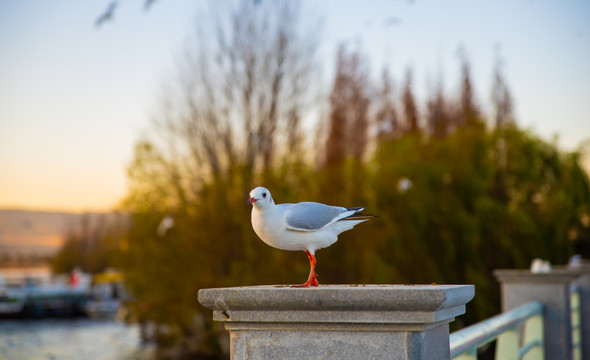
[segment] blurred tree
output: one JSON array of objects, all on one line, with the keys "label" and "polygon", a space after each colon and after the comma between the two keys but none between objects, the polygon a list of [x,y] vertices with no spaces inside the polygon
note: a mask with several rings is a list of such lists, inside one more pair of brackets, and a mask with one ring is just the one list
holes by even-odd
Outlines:
[{"label": "blurred tree", "polygon": [[442,81],[437,84],[434,96],[427,101],[427,115],[428,133],[434,137],[446,137],[451,131],[451,118],[452,120],[451,108],[444,96],[443,91],[443,86]]},{"label": "blurred tree", "polygon": [[106,268],[114,265],[114,256],[118,249],[120,241],[127,229],[127,219],[125,215],[118,213],[110,213],[106,214],[84,214],[81,218],[80,223],[71,223],[64,236],[64,243],[57,253],[50,261],[53,273],[66,273],[71,272],[74,268],[78,268],[85,272],[94,273],[103,272]]},{"label": "blurred tree", "polygon": [[420,130],[418,109],[412,88],[412,72],[409,68],[406,72],[406,75],[404,89],[402,96],[402,104],[404,112],[405,126],[405,132],[410,133],[418,133]]},{"label": "blurred tree", "polygon": [[[245,191],[251,187],[253,170],[267,173],[277,161],[276,154],[291,153],[293,148],[287,149],[285,145],[298,147],[301,140],[299,127],[305,104],[313,98],[310,81],[314,72],[315,35],[311,27],[304,30],[300,27],[297,2],[281,1],[256,3],[244,0],[232,3],[223,3],[229,7],[212,7],[212,22],[203,22],[197,33],[198,37],[186,51],[184,59],[178,69],[179,75],[173,79],[164,97],[160,120],[161,130],[168,138],[166,147],[173,147],[168,158],[188,169],[190,173],[179,172],[180,181],[192,185],[185,187],[186,196],[194,198],[206,182],[218,178],[234,181]],[[238,169],[249,169],[237,175]]]},{"label": "blurred tree", "polygon": [[336,73],[330,97],[330,111],[328,135],[325,143],[324,158],[325,166],[329,167],[341,164],[348,156],[358,161],[362,160],[368,143],[368,113],[370,101],[367,94],[368,80],[367,71],[362,67],[359,52],[349,53],[342,44],[338,51]]},{"label": "blurred tree", "polygon": [[461,73],[462,71],[461,86],[460,105],[461,115],[458,119],[458,124],[461,126],[479,126],[482,122],[481,115],[481,111],[476,101],[470,72],[470,65],[465,56],[462,56],[462,60]]},{"label": "blurred tree", "polygon": [[494,107],[494,118],[496,127],[500,127],[508,123],[513,121],[513,103],[511,95],[502,72],[502,60],[497,58],[494,73],[494,79],[492,91],[492,104]]},{"label": "blurred tree", "polygon": [[380,87],[376,104],[377,108],[375,116],[377,131],[377,136],[378,140],[388,139],[390,140],[400,134],[400,126],[393,89],[393,80],[386,66],[382,71]]},{"label": "blurred tree", "polygon": [[[194,42],[187,49],[178,67],[178,76],[170,79],[162,97],[161,113],[154,124],[158,136],[144,139],[137,144],[134,158],[129,168],[130,191],[122,207],[132,213],[132,225],[117,263],[125,269],[127,285],[137,298],[136,310],[143,321],[152,321],[176,329],[167,337],[161,334],[162,344],[174,344],[194,337],[195,325],[192,315],[203,311],[195,299],[196,289],[221,285],[254,284],[264,281],[286,282],[292,269],[305,273],[307,264],[303,261],[299,266],[285,266],[286,255],[259,242],[251,229],[245,197],[256,181],[264,181],[278,198],[295,198],[296,184],[311,182],[311,170],[303,162],[301,122],[314,96],[311,81],[316,70],[314,58],[317,32],[315,26],[301,27],[298,2],[289,1],[257,2],[242,0],[236,2],[212,3],[210,22],[201,22]],[[219,350],[210,332],[193,346],[200,352],[209,353]],[[163,219],[172,219],[174,225],[161,232]],[[210,315],[203,326],[212,328]]]},{"label": "blurred tree", "polygon": [[[578,220],[587,215],[589,183],[587,175],[579,166],[576,154],[561,154],[556,147],[514,127],[507,127],[490,131],[478,128],[461,128],[444,138],[431,138],[429,142],[421,142],[418,138],[407,135],[395,141],[383,142],[376,153],[373,180],[367,187],[371,193],[366,198],[375,200],[370,209],[381,216],[373,226],[376,230],[365,233],[362,245],[373,249],[370,257],[377,266],[368,271],[370,279],[379,279],[386,274],[389,281],[396,283],[474,283],[479,298],[471,304],[464,321],[470,322],[490,316],[499,310],[499,290],[491,271],[497,268],[527,268],[534,257],[546,258],[555,264],[564,264],[572,253],[572,241],[588,236],[590,228]],[[499,199],[494,188],[496,173],[500,170],[494,161],[495,142],[498,137],[504,138],[507,155],[505,169],[501,173],[508,197]]]},{"label": "blurred tree", "polygon": [[[123,207],[132,213],[132,225],[125,239],[119,244],[118,263],[125,271],[128,285],[137,298],[137,316],[176,329],[160,339],[165,344],[197,339],[199,352],[218,353],[217,330],[206,314],[204,325],[196,325],[194,314],[203,312],[195,300],[197,288],[293,282],[307,275],[308,263],[304,254],[274,250],[257,239],[251,228],[246,196],[256,182],[269,187],[278,203],[312,200],[343,206],[362,206],[381,217],[363,225],[363,231],[346,232],[337,244],[320,251],[317,270],[323,283],[473,283],[479,296],[461,320],[470,323],[499,311],[499,291],[491,271],[504,267],[525,267],[538,256],[562,264],[573,251],[573,242],[590,238],[590,188],[587,174],[580,168],[580,152],[564,153],[555,145],[519,129],[509,114],[511,101],[507,89],[502,90],[502,126],[489,127],[475,97],[467,61],[461,62],[461,88],[455,98],[444,94],[441,83],[425,107],[424,123],[420,121],[419,106],[412,89],[412,73],[408,69],[402,93],[394,98],[392,80],[385,70],[377,100],[371,103],[371,84],[359,53],[340,47],[329,102],[329,114],[321,125],[326,131],[318,142],[318,162],[306,162],[300,123],[310,104],[306,93],[314,70],[313,53],[315,40],[300,34],[295,2],[255,2],[243,0],[227,13],[216,13],[214,37],[200,36],[195,48],[189,51],[172,85],[163,98],[162,114],[155,126],[162,138],[140,140],[129,170],[130,190]],[[376,124],[378,129],[371,138],[368,124]],[[173,219],[173,226],[163,226],[165,219]]]}]

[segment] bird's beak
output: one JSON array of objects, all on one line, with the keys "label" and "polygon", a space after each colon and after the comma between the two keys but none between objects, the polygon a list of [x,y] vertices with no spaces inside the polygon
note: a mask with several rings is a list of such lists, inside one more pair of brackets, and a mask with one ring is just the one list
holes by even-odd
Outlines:
[{"label": "bird's beak", "polygon": [[248,204],[253,204],[259,200],[260,199],[253,198],[255,197],[250,197],[247,201]]}]

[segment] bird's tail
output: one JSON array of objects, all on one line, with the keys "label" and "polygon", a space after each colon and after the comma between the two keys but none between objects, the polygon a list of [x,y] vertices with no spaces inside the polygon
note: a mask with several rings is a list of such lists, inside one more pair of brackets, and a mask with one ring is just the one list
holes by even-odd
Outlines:
[{"label": "bird's tail", "polygon": [[348,221],[357,220],[362,220],[358,222],[357,223],[357,224],[363,221],[365,221],[378,216],[369,214],[364,214],[361,212],[365,210],[365,209],[361,207],[355,207],[351,208],[347,208],[347,210],[355,212],[353,213],[347,217],[340,219],[340,221],[344,220]]},{"label": "bird's tail", "polygon": [[361,219],[353,220],[349,218],[344,221],[341,220],[337,222],[333,225],[333,227],[336,231],[337,234],[350,230],[357,225],[370,219]]}]

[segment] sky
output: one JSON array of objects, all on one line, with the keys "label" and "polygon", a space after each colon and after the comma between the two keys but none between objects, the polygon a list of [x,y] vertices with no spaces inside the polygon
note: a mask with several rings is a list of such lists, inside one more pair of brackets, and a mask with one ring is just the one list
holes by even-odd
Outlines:
[{"label": "sky", "polygon": [[[104,211],[116,206],[127,191],[126,169],[133,156],[134,145],[149,128],[152,116],[157,112],[158,96],[196,22],[205,21],[196,11],[205,2],[189,0],[156,0],[147,12],[143,0],[120,0],[114,18],[97,28],[94,23],[112,1],[38,0],[16,1],[0,0],[0,208],[80,211]],[[458,90],[460,48],[470,62],[477,97],[484,110],[489,103],[495,59],[501,58],[504,73],[515,102],[515,114],[519,124],[549,141],[557,134],[559,147],[572,151],[590,136],[590,2],[583,0],[500,0],[496,1],[442,0],[325,0],[305,3],[304,17],[316,17],[322,22],[318,57],[327,90],[334,70],[336,48],[343,42],[365,54],[368,67],[376,79],[386,63],[399,85],[408,67],[413,70],[415,90],[419,97],[425,97],[440,77],[447,91],[452,94]]]}]

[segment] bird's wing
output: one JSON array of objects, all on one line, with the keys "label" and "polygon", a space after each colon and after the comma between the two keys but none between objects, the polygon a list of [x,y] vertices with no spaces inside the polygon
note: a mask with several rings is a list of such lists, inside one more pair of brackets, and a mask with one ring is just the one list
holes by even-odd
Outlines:
[{"label": "bird's wing", "polygon": [[97,27],[101,26],[104,22],[113,18],[115,9],[116,9],[117,5],[118,5],[117,0],[113,0],[109,5],[105,12],[99,16],[95,22],[95,26]]},{"label": "bird's wing", "polygon": [[353,215],[363,208],[359,208],[349,209],[342,207],[331,206],[314,202],[303,202],[296,204],[282,204],[278,206],[284,211],[284,217],[287,229],[295,231],[313,231],[321,229],[335,222]]}]

